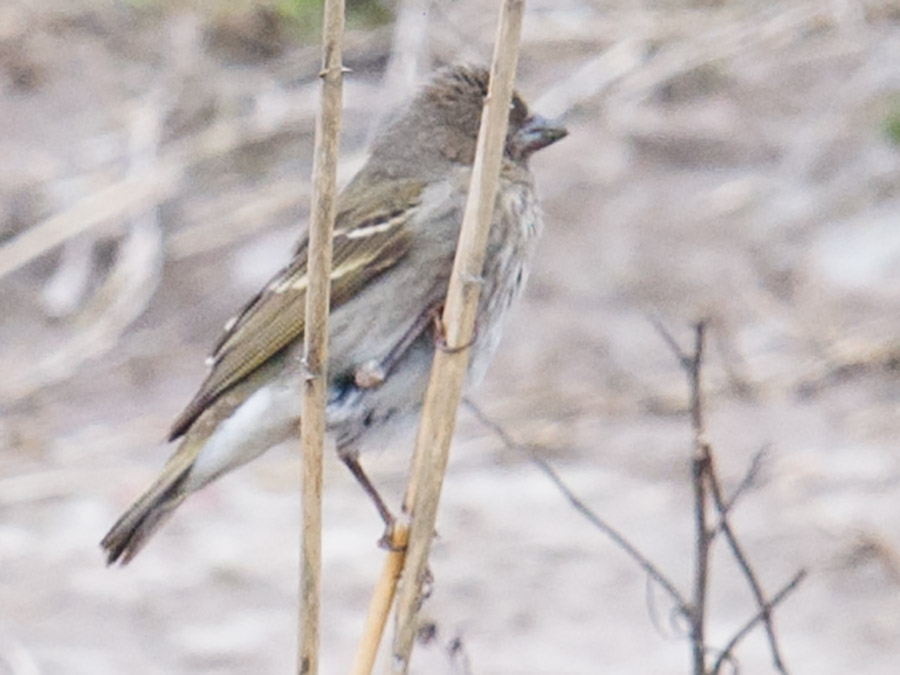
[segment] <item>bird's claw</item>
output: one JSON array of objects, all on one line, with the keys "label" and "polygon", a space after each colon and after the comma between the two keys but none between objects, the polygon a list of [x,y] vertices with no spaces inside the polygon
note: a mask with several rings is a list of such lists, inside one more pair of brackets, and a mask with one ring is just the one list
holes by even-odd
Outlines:
[{"label": "bird's claw", "polygon": [[446,332],[442,318],[442,308],[436,308],[433,312],[434,345],[436,349],[448,354],[454,354],[462,352],[466,350],[474,344],[475,340],[474,336],[464,345],[453,347],[447,344],[446,337]]}]

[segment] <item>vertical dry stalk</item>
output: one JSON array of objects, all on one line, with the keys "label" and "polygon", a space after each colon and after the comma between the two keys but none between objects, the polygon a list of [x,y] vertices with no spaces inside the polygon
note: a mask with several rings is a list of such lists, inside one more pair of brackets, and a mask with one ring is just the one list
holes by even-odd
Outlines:
[{"label": "vertical dry stalk", "polygon": [[516,69],[525,0],[504,0],[501,8],[486,105],[482,117],[477,148],[459,242],[442,317],[448,349],[436,351],[426,396],[405,503],[413,506],[404,574],[397,599],[396,628],[392,650],[391,670],[398,674],[407,672],[416,630],[416,618],[436,517],[436,513],[468,361],[468,349],[472,337],[486,246],[497,189]]},{"label": "vertical dry stalk", "polygon": [[397,521],[391,533],[391,550],[387,555],[370,603],[362,636],[350,671],[351,675],[368,675],[372,672],[387,620],[394,599],[396,588],[402,572],[409,530],[408,523]]},{"label": "vertical dry stalk", "polygon": [[344,18],[344,0],[326,0],[324,8],[323,37],[322,102],[317,118],[313,170],[313,193],[310,215],[308,261],[307,265],[308,285],[305,310],[304,361],[305,372],[301,412],[303,525],[302,530],[297,673],[304,675],[318,673],[321,572],[321,525],[322,461],[325,430],[325,413],[327,378],[327,350],[332,254],[332,235],[336,210],[336,179],[342,97],[342,45]]},{"label": "vertical dry stalk", "polygon": [[706,639],[705,634],[706,598],[708,587],[710,542],[711,536],[707,521],[707,512],[708,500],[706,486],[710,460],[709,448],[706,441],[702,409],[702,398],[700,374],[703,355],[705,324],[701,321],[696,325],[694,357],[682,363],[686,363],[690,382],[691,400],[690,406],[694,439],[694,454],[692,458],[692,479],[696,528],[694,589],[691,613],[691,636],[693,669],[694,675],[706,675]]}]

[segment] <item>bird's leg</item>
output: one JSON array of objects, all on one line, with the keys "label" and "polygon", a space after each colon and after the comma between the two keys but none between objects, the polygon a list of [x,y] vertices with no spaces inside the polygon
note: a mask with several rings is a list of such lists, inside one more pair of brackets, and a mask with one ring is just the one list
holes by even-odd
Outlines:
[{"label": "bird's leg", "polygon": [[382,497],[361,466],[356,453],[346,452],[341,452],[340,457],[356,480],[372,501],[385,525],[385,533],[378,542],[383,548],[392,549],[392,532],[396,519]]},{"label": "bird's leg", "polygon": [[[354,384],[359,390],[372,389],[381,386],[411,346],[433,323],[433,318],[442,306],[437,304],[424,310],[383,359],[371,359],[356,367],[354,374]],[[339,448],[339,456],[356,480],[372,501],[385,525],[385,533],[380,542],[383,547],[391,548],[392,532],[396,518],[387,505],[361,466],[356,452]]]},{"label": "bird's leg", "polygon": [[382,360],[373,359],[369,360],[357,367],[354,373],[354,384],[361,389],[377,388],[383,383],[409,348],[424,332],[433,321],[433,314],[440,309],[441,305],[435,305],[420,314],[401,339]]},{"label": "bird's leg", "polygon": [[[433,336],[435,348],[451,353],[456,353],[468,348],[474,342],[474,338],[464,346],[452,348],[447,345],[442,321],[443,301],[434,304],[421,313],[399,341],[382,360],[372,359],[358,366],[354,372],[354,385],[361,390],[376,388],[382,385],[395,367],[415,341],[431,327],[434,331]],[[381,547],[392,549],[392,536],[396,518],[361,466],[356,452],[338,450],[340,457],[356,480],[372,501],[385,525],[385,532],[380,541]]]},{"label": "bird's leg", "polygon": [[355,453],[339,453],[342,460],[356,480],[373,502],[381,518],[386,526],[390,527],[395,522],[395,517],[388,507],[379,493],[363,469]]},{"label": "bird's leg", "polygon": [[[402,551],[405,546],[398,548],[394,541],[394,529],[396,522],[396,517],[387,506],[377,489],[371,481],[359,462],[357,454],[352,452],[339,452],[341,459],[350,471],[358,483],[362,487],[374,504],[385,525],[385,530],[378,543],[381,548],[391,551]],[[431,596],[434,579],[430,567],[426,567],[422,595],[423,600]]]},{"label": "bird's leg", "polygon": [[[342,460],[371,499],[379,513],[385,525],[385,531],[378,543],[380,547],[390,551],[402,550],[405,546],[398,549],[394,543],[394,529],[396,518],[387,506],[377,489],[368,477],[358,460],[358,456],[354,453],[340,453]],[[424,599],[430,598],[433,586],[434,577],[429,567],[426,567],[422,593]]]}]

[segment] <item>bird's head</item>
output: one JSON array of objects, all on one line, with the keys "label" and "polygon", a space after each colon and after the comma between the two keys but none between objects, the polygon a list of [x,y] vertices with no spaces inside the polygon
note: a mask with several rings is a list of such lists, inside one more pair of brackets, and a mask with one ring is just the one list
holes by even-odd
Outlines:
[{"label": "bird's head", "polygon": [[[488,89],[489,72],[484,68],[468,66],[453,66],[439,71],[411,102],[393,119],[379,137],[373,149],[373,157],[378,157],[384,166],[415,166],[417,170],[427,173],[444,170],[448,164],[472,165],[474,159],[484,102]],[[518,93],[514,93],[510,106],[505,152],[507,158],[524,165],[533,153],[567,136],[565,128],[529,111],[528,106]]]}]

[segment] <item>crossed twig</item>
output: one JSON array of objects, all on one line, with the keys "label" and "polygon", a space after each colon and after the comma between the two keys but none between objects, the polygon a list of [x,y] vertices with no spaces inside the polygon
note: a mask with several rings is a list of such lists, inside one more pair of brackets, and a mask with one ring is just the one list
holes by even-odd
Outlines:
[{"label": "crossed twig", "polygon": [[[477,419],[493,431],[507,448],[526,452],[534,463],[554,484],[576,510],[624,551],[644,570],[650,580],[660,586],[673,600],[675,615],[688,620],[694,675],[718,675],[726,663],[737,673],[739,668],[733,653],[743,639],[760,623],[764,625],[775,670],[784,675],[788,672],[779,648],[773,621],[773,610],[794,591],[807,574],[805,569],[800,570],[772,596],[768,598],[729,520],[729,515],[739,499],[754,485],[765,457],[765,448],[754,454],[744,475],[730,496],[725,496],[716,467],[714,452],[705,432],[701,383],[706,324],[703,320],[694,325],[694,350],[688,355],[659,321],[651,319],[657,330],[673,352],[688,377],[690,392],[690,412],[693,434],[692,481],[694,495],[695,543],[695,567],[692,592],[690,599],[650,560],[620,532],[601,517],[574,493],[551,465],[542,456],[541,448],[516,442],[505,429],[468,400],[463,401]],[[723,535],[750,588],[756,603],[756,611],[720,650],[706,645],[706,599],[709,586],[709,557],[712,544],[719,533]],[[715,660],[708,666],[708,654],[715,654]],[[716,519],[710,524],[711,514]]]}]

